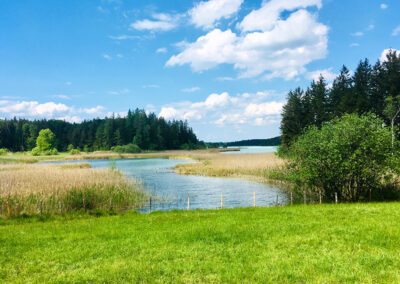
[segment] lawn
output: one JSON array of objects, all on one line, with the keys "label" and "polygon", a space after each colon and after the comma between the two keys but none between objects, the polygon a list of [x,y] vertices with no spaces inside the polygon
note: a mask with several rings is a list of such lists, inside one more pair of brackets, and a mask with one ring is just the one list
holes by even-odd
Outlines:
[{"label": "lawn", "polygon": [[0,282],[94,282],[109,283],[132,282],[262,282],[313,282],[336,283],[340,282],[393,283],[400,281],[400,203],[373,203],[369,204],[315,205],[301,205],[281,207],[194,211],[155,212],[151,214],[130,213],[99,217],[79,215],[54,216],[44,220],[38,218],[0,219]]}]

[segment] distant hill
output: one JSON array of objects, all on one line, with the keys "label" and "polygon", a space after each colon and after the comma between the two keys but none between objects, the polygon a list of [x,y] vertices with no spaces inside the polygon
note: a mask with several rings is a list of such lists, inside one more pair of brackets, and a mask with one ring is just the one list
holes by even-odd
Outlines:
[{"label": "distant hill", "polygon": [[278,146],[281,144],[281,140],[282,141],[280,136],[276,137],[268,139],[254,139],[246,140],[231,142],[226,143],[228,147],[229,146]]}]

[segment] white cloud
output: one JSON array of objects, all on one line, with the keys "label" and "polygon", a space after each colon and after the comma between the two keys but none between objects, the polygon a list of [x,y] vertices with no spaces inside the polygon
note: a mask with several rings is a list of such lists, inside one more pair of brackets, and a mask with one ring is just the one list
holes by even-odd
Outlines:
[{"label": "white cloud", "polygon": [[130,90],[126,88],[123,89],[115,91],[109,91],[109,94],[114,95],[121,95],[130,93]]},{"label": "white cloud", "polygon": [[146,85],[144,85],[141,87],[145,89],[148,88],[160,88],[160,86],[156,84],[150,84]]},{"label": "white cloud", "polygon": [[219,77],[215,79],[218,81],[231,81],[235,79],[231,77],[230,77]]},{"label": "white cloud", "polygon": [[307,79],[316,81],[319,80],[320,76],[322,75],[324,79],[328,82],[331,82],[339,75],[332,72],[332,67],[330,68],[321,70],[317,70],[310,72],[307,73],[306,76]]},{"label": "white cloud", "polygon": [[364,35],[364,33],[359,31],[359,32],[352,33],[351,35],[356,37],[360,37]]},{"label": "white cloud", "polygon": [[396,36],[400,34],[400,25],[398,26],[393,30],[392,35],[392,36]]},{"label": "white cloud", "polygon": [[91,108],[84,108],[79,111],[87,114],[100,114],[104,109],[104,107],[99,105],[98,106]]},{"label": "white cloud", "polygon": [[388,5],[382,3],[380,6],[381,10],[382,8],[383,10],[388,8]]},{"label": "white cloud", "polygon": [[63,100],[68,100],[71,98],[67,95],[59,94],[53,95],[54,98],[65,99]]},{"label": "white cloud", "polygon": [[231,17],[239,11],[240,7],[244,0],[210,0],[200,2],[193,7],[188,13],[191,19],[191,23],[192,23],[197,27],[205,28],[206,29],[213,28],[217,22],[221,19],[227,19]]},{"label": "white cloud", "polygon": [[285,11],[292,11],[296,9],[302,8],[306,8],[310,6],[317,6],[319,10],[322,6],[321,0],[273,0],[269,1],[263,1],[261,9],[255,10],[248,14],[238,26],[243,32],[254,31],[269,31],[273,29],[278,24],[282,21],[280,18],[281,13]]},{"label": "white cloud", "polygon": [[108,60],[112,60],[112,57],[111,56],[107,54],[103,54],[102,56],[104,56],[102,57]]},{"label": "white cloud", "polygon": [[92,115],[97,114],[99,115],[103,113],[104,107],[100,105],[92,108],[77,108],[61,103],[50,102],[40,103],[36,101],[19,101],[5,100],[0,102],[0,116],[9,117],[18,117],[30,119],[39,119],[43,118],[50,119],[60,119],[72,122],[78,122],[83,121],[79,114]]},{"label": "white cloud", "polygon": [[167,48],[163,47],[162,48],[158,48],[156,51],[156,53],[166,53],[167,52]]},{"label": "white cloud", "polygon": [[[302,9],[292,13],[284,20],[277,18],[269,29],[265,29],[265,25],[254,26],[244,20],[240,26],[243,31],[250,31],[256,28],[261,30],[237,35],[229,29],[225,31],[215,29],[200,37],[194,43],[179,43],[183,51],[177,55],[173,56],[167,61],[166,66],[172,66],[189,64],[194,72],[199,72],[213,68],[220,64],[232,64],[235,69],[240,70],[239,77],[252,77],[262,75],[267,79],[282,77],[286,79],[291,79],[305,72],[305,65],[317,59],[323,58],[327,55],[328,27],[318,22],[316,16],[311,14],[306,10]],[[281,1],[286,3],[288,8],[310,5],[316,5],[320,8],[320,0],[288,1]],[[259,11],[266,11],[264,17],[268,17],[269,9]],[[274,0],[267,3],[278,2]],[[263,7],[267,5],[265,1]]]},{"label": "white cloud", "polygon": [[387,61],[387,55],[388,55],[390,51],[396,51],[398,56],[400,57],[400,50],[397,50],[395,49],[390,48],[388,49],[383,50],[383,51],[379,60],[381,61],[379,62],[383,62]]},{"label": "white cloud", "polygon": [[361,45],[358,43],[353,43],[349,45],[351,46],[349,47],[357,47]]},{"label": "white cloud", "polygon": [[143,31],[147,30],[152,31],[168,31],[173,29],[177,27],[180,17],[180,15],[171,15],[164,13],[154,13],[152,16],[153,20],[146,19],[142,20],[139,20],[131,24],[130,27],[137,30]]},{"label": "white cloud", "polygon": [[195,92],[200,90],[200,87],[199,87],[195,86],[197,87],[185,88],[180,91],[189,93],[191,92]]},{"label": "white cloud", "polygon": [[375,25],[371,24],[367,27],[368,32],[369,31],[370,31],[374,29],[375,27]]},{"label": "white cloud", "polygon": [[280,120],[280,114],[285,101],[274,100],[270,101],[266,101],[267,97],[274,92],[265,91],[263,92],[239,94],[235,96],[231,96],[226,92],[219,94],[215,93],[210,95],[203,101],[193,102],[188,101],[173,104],[162,107],[159,117],[163,117],[168,120],[173,119],[184,119],[188,120],[192,123],[197,121],[205,124],[221,126],[228,125],[246,125],[259,126],[278,121]]},{"label": "white cloud", "polygon": [[158,116],[161,117],[162,117],[167,120],[169,120],[176,117],[178,113],[176,109],[172,107],[162,107],[162,108]]},{"label": "white cloud", "polygon": [[122,34],[124,35],[113,36],[109,36],[109,38],[116,40],[121,40],[134,39],[139,38],[138,36],[134,36],[128,35]]},{"label": "white cloud", "polygon": [[72,85],[72,82],[68,81],[64,83],[69,86]]}]

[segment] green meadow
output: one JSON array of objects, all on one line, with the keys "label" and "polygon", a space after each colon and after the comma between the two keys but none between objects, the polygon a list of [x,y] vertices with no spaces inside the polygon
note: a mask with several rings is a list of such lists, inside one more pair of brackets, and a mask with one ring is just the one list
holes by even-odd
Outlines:
[{"label": "green meadow", "polygon": [[151,283],[158,282],[181,283],[199,282],[214,283],[218,282],[235,283],[257,282],[262,283],[274,282],[341,283],[398,283],[400,279],[400,203],[356,203],[335,205],[300,205],[280,207],[213,210],[154,212],[150,214],[128,213],[112,214],[105,212],[99,217],[86,213],[77,213],[65,215],[40,216],[0,219],[0,282],[38,283],[53,282],[88,282],[105,283],[138,282]]}]

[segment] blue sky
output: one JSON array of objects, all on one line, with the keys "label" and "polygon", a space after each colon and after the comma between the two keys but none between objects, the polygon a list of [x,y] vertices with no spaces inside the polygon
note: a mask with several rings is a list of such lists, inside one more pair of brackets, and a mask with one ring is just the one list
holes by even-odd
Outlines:
[{"label": "blue sky", "polygon": [[56,118],[76,122],[96,117],[103,117],[115,113],[123,116],[129,109],[142,108],[169,119],[187,119],[200,139],[208,141],[226,141],[255,138],[266,138],[279,135],[280,112],[288,91],[298,86],[307,87],[312,79],[322,73],[329,82],[344,64],[353,70],[361,58],[368,58],[374,64],[387,48],[400,49],[400,2],[396,0],[385,1],[365,0],[338,1],[330,0],[268,0],[150,1],[106,0],[90,1],[72,0],[66,1],[0,0],[0,118],[21,117],[30,118]]}]

